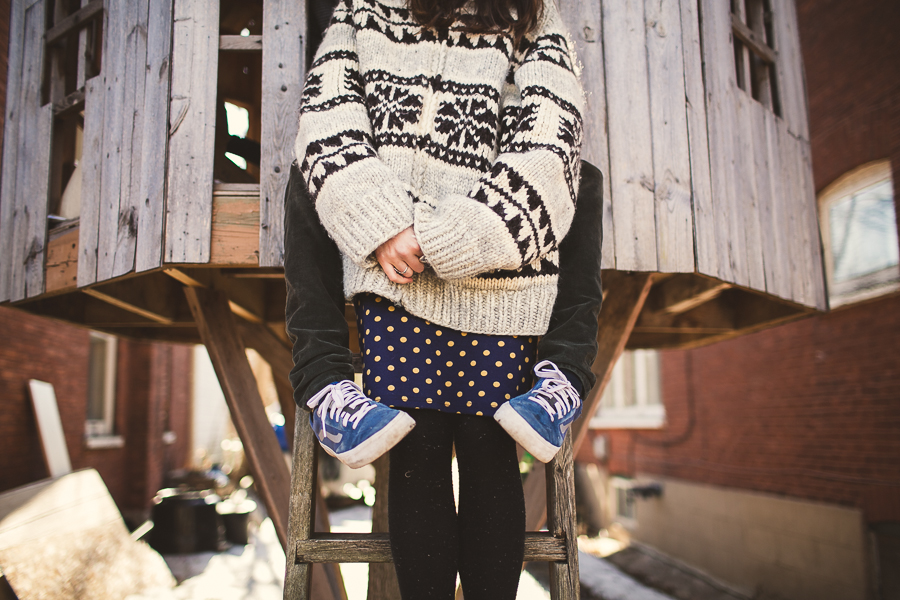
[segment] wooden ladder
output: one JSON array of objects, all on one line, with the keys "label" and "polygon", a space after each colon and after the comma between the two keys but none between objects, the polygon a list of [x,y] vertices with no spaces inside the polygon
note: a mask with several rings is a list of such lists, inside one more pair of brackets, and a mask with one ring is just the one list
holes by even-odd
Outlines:
[{"label": "wooden ladder", "polygon": [[[392,562],[388,533],[314,533],[315,511],[315,491],[318,445],[305,412],[299,411],[296,422],[292,474],[287,563],[284,598],[292,600],[310,600],[312,564],[317,563],[342,563],[346,562],[387,563]],[[546,465],[548,531],[528,532],[525,539],[525,561],[548,561],[550,570],[551,594],[552,600],[578,600],[579,594],[577,536],[575,526],[574,483],[572,436],[567,436],[565,443],[555,458]]]}]

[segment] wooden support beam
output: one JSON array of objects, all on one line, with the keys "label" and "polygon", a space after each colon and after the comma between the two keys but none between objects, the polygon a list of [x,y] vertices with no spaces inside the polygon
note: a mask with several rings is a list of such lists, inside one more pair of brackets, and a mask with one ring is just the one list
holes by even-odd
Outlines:
[{"label": "wooden support beam", "polygon": [[681,314],[713,299],[732,286],[718,280],[692,274],[676,274],[661,280],[655,280],[654,284],[645,304],[644,311],[672,314]]},{"label": "wooden support beam", "polygon": [[565,548],[565,558],[549,563],[551,600],[578,600],[580,596],[577,537],[574,490],[573,436],[567,436],[557,456],[546,466],[546,497],[547,505],[556,507],[556,516],[550,515],[547,525],[549,534],[556,540],[563,543]]},{"label": "wooden support beam", "polygon": [[53,105],[53,109],[54,115],[59,118],[66,117],[78,112],[84,108],[85,94],[84,88],[82,87],[67,95]]},{"label": "wooden support beam", "polygon": [[[615,273],[613,277],[607,277],[604,283],[609,292],[605,299],[600,315],[600,327],[598,333],[598,351],[592,369],[597,376],[597,382],[584,401],[581,417],[571,427],[569,435],[572,439],[572,451],[574,456],[586,437],[591,416],[596,412],[601,396],[611,377],[613,368],[623,351],[651,288],[652,276],[648,273]],[[526,530],[531,531],[539,529],[546,522],[547,514],[546,475],[545,469],[534,468],[525,480],[526,518]]]},{"label": "wooden support beam", "polygon": [[236,429],[241,439],[259,493],[272,520],[283,548],[287,548],[288,521],[290,493],[290,476],[275,435],[266,415],[235,319],[224,294],[215,290],[187,287],[184,291],[221,386]]},{"label": "wooden support beam", "polygon": [[190,322],[191,314],[180,285],[162,273],[154,272],[138,277],[131,277],[107,283],[95,285],[81,290],[86,294],[144,318],[161,324],[168,325],[180,322]]},{"label": "wooden support beam", "polygon": [[[372,533],[388,535],[389,478],[390,460],[388,452],[373,463],[376,472],[374,485],[375,489],[375,502],[372,513]],[[370,564],[367,594],[367,600],[392,600],[400,597],[399,586],[394,566],[388,562],[379,562]]]},{"label": "wooden support beam", "polygon": [[45,44],[52,45],[60,41],[63,37],[88,25],[90,21],[100,16],[103,10],[103,0],[93,0],[88,4],[59,22],[53,27],[47,30],[44,36]]},{"label": "wooden support beam", "polygon": [[313,526],[316,506],[313,495],[317,482],[316,440],[313,432],[306,419],[296,418],[295,423],[295,445],[293,455],[290,495],[289,545],[286,551],[286,567],[284,593],[284,598],[294,600],[309,600],[311,589],[311,570],[313,565],[306,562],[298,562],[296,550],[298,544],[313,537]]}]

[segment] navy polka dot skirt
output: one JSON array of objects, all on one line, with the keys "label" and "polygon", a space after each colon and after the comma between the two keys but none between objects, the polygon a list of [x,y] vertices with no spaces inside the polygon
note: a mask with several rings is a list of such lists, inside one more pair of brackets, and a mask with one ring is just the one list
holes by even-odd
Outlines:
[{"label": "navy polka dot skirt", "polygon": [[507,336],[466,333],[435,325],[410,313],[380,296],[365,293],[354,298],[363,362],[363,390],[371,398],[395,408],[430,409],[456,413],[491,416],[502,403],[529,390],[532,385],[536,339],[528,336]]}]

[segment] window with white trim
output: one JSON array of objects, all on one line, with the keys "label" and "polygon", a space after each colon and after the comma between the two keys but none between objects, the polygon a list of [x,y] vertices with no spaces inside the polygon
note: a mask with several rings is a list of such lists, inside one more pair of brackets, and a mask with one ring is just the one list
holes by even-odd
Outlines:
[{"label": "window with white trim", "polygon": [[88,441],[104,438],[115,438],[115,407],[117,348],[117,337],[97,332],[90,332],[88,379],[88,393],[87,412],[85,426],[85,434]]},{"label": "window with white trim", "polygon": [[871,298],[900,289],[900,253],[890,160],[883,160],[864,165],[842,176],[819,194],[819,218],[822,235],[826,276],[830,306],[834,307]]},{"label": "window with white trim", "polygon": [[665,421],[665,410],[661,400],[659,352],[654,350],[634,350],[624,352],[613,369],[610,381],[602,396],[599,408],[589,424],[593,428],[661,428]]}]

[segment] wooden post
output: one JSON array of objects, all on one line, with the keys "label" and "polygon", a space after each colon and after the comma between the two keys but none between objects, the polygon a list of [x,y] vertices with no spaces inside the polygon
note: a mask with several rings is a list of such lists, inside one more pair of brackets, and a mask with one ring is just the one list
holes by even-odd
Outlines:
[{"label": "wooden post", "polygon": [[222,293],[210,289],[186,287],[185,293],[202,339],[207,349],[221,386],[236,429],[241,439],[257,487],[283,547],[287,550],[287,535],[290,486],[290,475],[273,430],[266,416],[263,404],[239,334],[235,318],[229,307],[228,300]]},{"label": "wooden post", "polygon": [[312,428],[307,425],[306,419],[297,418],[295,422],[295,446],[293,454],[290,500],[289,544],[286,553],[286,566],[284,600],[309,600],[311,588],[310,569],[314,566],[309,563],[297,563],[295,546],[299,540],[308,540],[312,535],[316,508],[313,496],[317,480],[316,442]]},{"label": "wooden post", "polygon": [[578,600],[580,596],[579,591],[578,551],[577,543],[574,486],[573,449],[572,436],[567,436],[558,454],[546,467],[546,501],[548,506],[555,507],[548,520],[548,530],[553,536],[565,539],[567,555],[566,562],[558,561],[549,563],[551,600]]},{"label": "wooden post", "polygon": [[[372,533],[388,532],[388,505],[389,501],[388,486],[390,463],[389,452],[372,463],[376,471],[375,482],[376,500],[372,514]],[[372,563],[369,567],[369,581],[367,595],[367,600],[393,600],[400,597],[399,586],[393,563]]]},{"label": "wooden post", "polygon": [[[630,274],[618,274],[613,281],[606,281],[609,290],[600,315],[600,327],[598,333],[598,351],[592,369],[598,376],[597,382],[584,402],[581,416],[570,429],[573,457],[586,437],[590,418],[596,410],[603,392],[609,381],[614,367],[625,346],[650,290],[653,276],[649,273]],[[534,469],[525,481],[526,517],[526,531],[536,531],[547,521],[547,497],[544,492],[546,479],[544,469]]]}]

